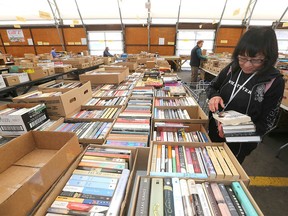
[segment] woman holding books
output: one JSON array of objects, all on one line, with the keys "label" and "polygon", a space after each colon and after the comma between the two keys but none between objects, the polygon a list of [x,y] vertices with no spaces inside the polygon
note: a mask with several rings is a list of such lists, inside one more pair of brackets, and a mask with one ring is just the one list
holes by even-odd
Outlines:
[{"label": "woman holding books", "polygon": [[[276,125],[279,113],[281,101],[284,90],[284,80],[281,74],[274,66],[278,57],[278,48],[276,36],[274,30],[269,27],[263,27],[261,28],[252,28],[245,33],[239,41],[232,56],[232,62],[221,71],[218,76],[214,79],[206,90],[209,101],[210,118],[209,121],[209,136],[213,142],[224,142],[224,135],[222,125],[213,119],[211,113],[226,110],[232,110],[249,115],[256,127],[256,133],[262,136],[271,130]],[[243,143],[227,143],[230,148],[241,164],[245,158],[256,148],[258,143],[248,143],[243,140]]]}]

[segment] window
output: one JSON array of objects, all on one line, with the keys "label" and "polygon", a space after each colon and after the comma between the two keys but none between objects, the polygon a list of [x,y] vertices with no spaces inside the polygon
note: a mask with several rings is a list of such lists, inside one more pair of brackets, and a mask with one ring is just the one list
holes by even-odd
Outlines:
[{"label": "window", "polygon": [[[202,49],[206,49],[208,53],[209,52],[212,52],[213,48],[214,41],[215,35],[215,30],[194,30],[190,29],[192,30],[178,30],[178,32],[176,44],[176,55],[190,55],[193,47],[196,46],[198,40],[204,40],[204,43]],[[189,61],[187,61],[183,66],[183,68],[187,67],[191,67],[189,65]]]},{"label": "window", "polygon": [[123,52],[123,37],[121,31],[88,31],[89,47],[89,48],[91,55],[101,55],[102,57],[105,47],[109,47],[109,51],[112,55],[117,54],[122,54]]},{"label": "window", "polygon": [[284,53],[287,54],[288,52],[288,30],[280,29],[276,30],[275,31],[277,37],[278,45],[278,49],[280,53]]}]

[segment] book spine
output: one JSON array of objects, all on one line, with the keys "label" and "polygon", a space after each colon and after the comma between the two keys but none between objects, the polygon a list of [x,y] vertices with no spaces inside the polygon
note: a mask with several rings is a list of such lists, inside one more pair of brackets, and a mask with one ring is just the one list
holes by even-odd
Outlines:
[{"label": "book spine", "polygon": [[234,192],[236,196],[244,210],[245,213],[250,216],[258,216],[258,215],[255,209],[247,196],[239,182],[232,182],[232,189]]},{"label": "book spine", "polygon": [[229,194],[231,200],[233,204],[236,209],[237,213],[242,216],[246,215],[241,205],[236,197],[236,196],[233,191],[233,189],[229,186],[225,186],[226,189],[228,194]]},{"label": "book spine", "polygon": [[111,202],[110,206],[106,215],[109,216],[118,216],[119,214],[120,209],[122,201],[123,200],[126,189],[126,187],[128,180],[130,172],[128,169],[124,169],[120,178],[113,196]]},{"label": "book spine", "polygon": [[192,206],[190,202],[189,197],[187,181],[185,179],[181,179],[180,181],[180,185],[182,197],[182,200],[184,208],[184,214],[189,216],[193,216],[195,213],[193,208],[192,210]]},{"label": "book spine", "polygon": [[207,198],[208,204],[210,207],[212,213],[213,211],[213,215],[217,216],[221,216],[222,215],[218,206],[215,198],[211,188],[210,183],[206,182],[204,183],[202,183],[203,188],[204,192],[205,193]]},{"label": "book spine", "polygon": [[139,190],[138,195],[136,208],[135,213],[135,215],[144,216],[148,215],[149,205],[150,186],[150,178],[146,177],[141,177],[140,182]]},{"label": "book spine", "polygon": [[223,186],[225,185],[221,183],[217,185],[219,186],[219,188],[227,206],[231,215],[234,216],[239,216],[240,214],[239,215],[229,195],[225,186]]},{"label": "book spine", "polygon": [[164,178],[164,210],[164,215],[167,216],[171,216],[175,215],[174,206],[173,193],[172,182],[171,178]]},{"label": "book spine", "polygon": [[151,185],[150,203],[149,210],[149,215],[157,215],[162,216],[164,215],[164,211],[163,189],[163,179],[161,178],[152,178]]},{"label": "book spine", "polygon": [[224,179],[232,179],[233,176],[229,168],[223,158],[217,146],[212,146],[212,148],[217,159],[224,173]]},{"label": "book spine", "polygon": [[217,174],[217,178],[222,179],[224,178],[224,173],[212,149],[211,146],[206,146],[206,149],[209,156],[213,164],[215,170]]},{"label": "book spine", "polygon": [[173,199],[174,203],[175,215],[184,215],[184,212],[182,198],[181,192],[180,183],[178,178],[172,178],[173,192]]},{"label": "book spine", "polygon": [[190,202],[192,203],[192,207],[195,213],[194,215],[200,216],[204,216],[204,213],[201,205],[200,198],[197,192],[195,181],[191,179],[188,179],[187,182],[189,194]]}]

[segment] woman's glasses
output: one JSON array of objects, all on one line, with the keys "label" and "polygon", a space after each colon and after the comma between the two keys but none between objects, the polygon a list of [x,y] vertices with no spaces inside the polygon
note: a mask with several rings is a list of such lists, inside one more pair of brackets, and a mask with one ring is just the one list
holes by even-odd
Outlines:
[{"label": "woman's glasses", "polygon": [[249,61],[251,61],[249,62],[253,65],[260,65],[266,60],[264,59],[260,59],[254,58],[256,59],[250,59],[246,57],[242,56],[238,56],[239,63],[245,63]]}]

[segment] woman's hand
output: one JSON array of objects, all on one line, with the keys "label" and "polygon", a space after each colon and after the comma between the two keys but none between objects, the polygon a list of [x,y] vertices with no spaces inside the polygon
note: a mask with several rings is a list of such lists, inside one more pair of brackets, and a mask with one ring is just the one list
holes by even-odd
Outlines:
[{"label": "woman's hand", "polygon": [[219,121],[218,124],[218,133],[219,137],[224,138],[224,134],[222,125]]},{"label": "woman's hand", "polygon": [[219,96],[214,96],[216,97],[212,97],[209,101],[209,109],[211,112],[215,112],[218,111],[219,107],[219,103],[221,107],[224,108],[224,103],[223,99]]}]

